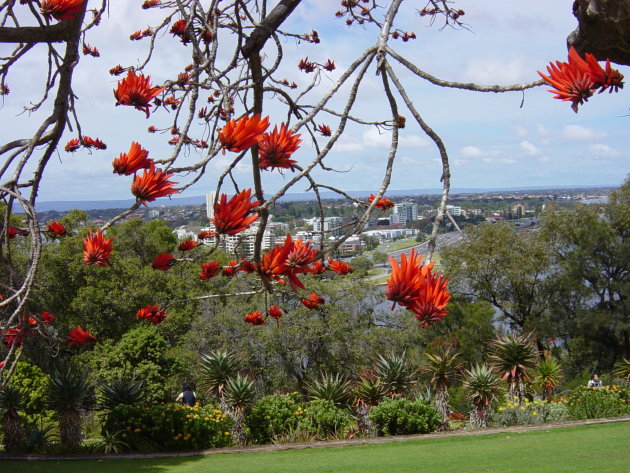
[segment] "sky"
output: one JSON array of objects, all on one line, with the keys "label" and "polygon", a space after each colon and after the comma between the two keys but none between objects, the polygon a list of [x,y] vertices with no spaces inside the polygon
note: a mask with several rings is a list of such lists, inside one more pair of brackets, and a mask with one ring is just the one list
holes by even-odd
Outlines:
[{"label": "sky", "polygon": [[[540,186],[620,185],[630,171],[630,113],[628,96],[630,85],[619,93],[596,95],[575,114],[568,103],[555,100],[545,86],[521,93],[492,94],[439,88],[394,66],[419,112],[445,143],[450,158],[453,188],[492,188]],[[428,73],[445,80],[505,85],[536,80],[550,60],[566,60],[566,36],[578,25],[571,12],[573,0],[533,0],[526,2],[511,0],[458,0],[455,4],[466,12],[463,18],[468,29],[441,28],[440,19],[432,26],[416,12],[423,2],[407,1],[395,25],[402,31],[416,32],[417,40],[390,42],[393,48]],[[146,132],[147,125],[166,126],[174,117],[163,109],[145,119],[143,113],[128,107],[116,107],[112,92],[117,80],[107,73],[115,64],[136,65],[144,59],[147,43],[129,41],[128,34],[158,23],[162,12],[141,10],[141,0],[116,3],[99,27],[87,33],[86,42],[100,49],[101,58],[82,56],[75,73],[74,90],[83,133],[107,142],[107,151],[67,153],[60,149],[47,167],[38,201],[129,199],[131,178],[112,175],[111,160],[121,152],[127,151],[131,141],[139,141],[156,160],[170,154],[167,135],[151,135]],[[282,39],[285,62],[284,77],[303,86],[312,78],[295,67],[303,56],[320,63],[333,58],[338,69],[325,75],[309,96],[314,104],[356,57],[376,40],[375,28],[348,27],[335,17],[338,0],[304,0],[282,29],[303,34],[317,29],[321,42],[315,45]],[[313,172],[319,182],[347,190],[379,190],[389,146],[388,133],[373,127],[350,126],[325,163],[339,172]],[[44,48],[40,46],[12,69],[7,80],[12,92],[0,102],[0,143],[31,135],[49,109],[30,114],[22,113],[22,106],[39,99],[45,70]],[[438,150],[413,122],[409,112],[400,110],[407,119],[391,181],[390,189],[440,188],[441,169]],[[174,78],[187,62],[186,47],[167,34],[160,38],[159,53],[145,70],[156,83]],[[361,86],[353,113],[367,120],[389,120],[389,108],[383,97],[381,82],[372,67]],[[214,189],[218,177],[231,156],[219,156],[209,164],[205,176],[183,195],[202,195]],[[290,178],[292,173],[264,172],[263,189],[272,193]],[[293,158],[303,165],[314,157],[314,147],[305,141]],[[286,115],[269,96],[266,103],[272,124],[280,123]],[[251,184],[249,165],[238,165],[234,175],[244,188]],[[331,106],[342,104],[347,96],[347,86]],[[309,183],[300,180],[293,192],[305,192]],[[617,66],[626,77],[630,79],[630,67]],[[192,149],[186,159],[187,163],[199,158]],[[0,45],[0,57],[8,53],[8,45]],[[67,130],[61,143],[77,135]],[[175,180],[186,183],[192,176],[179,176]],[[324,122],[334,127],[338,121],[331,117]],[[317,138],[321,147],[325,138]]]}]

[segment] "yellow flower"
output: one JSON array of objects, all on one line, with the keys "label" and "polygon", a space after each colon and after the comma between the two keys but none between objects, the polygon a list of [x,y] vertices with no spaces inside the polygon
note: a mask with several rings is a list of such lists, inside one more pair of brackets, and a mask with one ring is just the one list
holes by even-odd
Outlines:
[{"label": "yellow flower", "polygon": [[505,410],[505,407],[499,407],[498,410],[499,411],[501,412]]},{"label": "yellow flower", "polygon": [[228,436],[231,435],[230,432],[224,432],[224,435]]},{"label": "yellow flower", "polygon": [[524,411],[525,409],[524,405],[523,407],[522,405],[520,408],[521,411]]},{"label": "yellow flower", "polygon": [[134,429],[135,434],[136,433],[140,433],[142,430],[139,428],[135,428],[137,429]]},{"label": "yellow flower", "polygon": [[535,411],[533,411],[532,414],[533,416],[537,416],[537,412]]}]

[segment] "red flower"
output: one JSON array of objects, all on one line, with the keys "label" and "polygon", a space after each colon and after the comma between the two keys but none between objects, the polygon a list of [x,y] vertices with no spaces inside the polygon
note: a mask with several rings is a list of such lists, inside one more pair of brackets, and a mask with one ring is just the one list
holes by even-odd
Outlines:
[{"label": "red flower", "polygon": [[277,327],[279,327],[279,320],[282,316],[283,315],[282,310],[277,307],[278,306],[274,304],[273,306],[268,309],[267,310],[267,314],[272,318],[276,320]]},{"label": "red flower", "polygon": [[[291,260],[292,267],[289,266],[289,255],[294,251],[295,246],[289,233],[282,247],[277,245],[270,251],[266,251],[262,257],[258,269],[260,276],[267,281],[275,280],[278,282],[284,283],[280,276],[287,275],[294,290],[297,287],[304,288],[303,284],[299,281],[295,275],[295,268],[299,269],[299,272],[304,272],[308,269],[301,266],[304,262],[303,257],[309,258],[310,254],[300,255],[296,253]],[[305,249],[311,250],[305,246],[304,244]],[[306,264],[310,263],[309,260]]]},{"label": "red flower", "polygon": [[160,0],[145,0],[142,6],[143,9],[147,9],[158,6],[160,4]]},{"label": "red flower", "polygon": [[305,58],[300,60],[298,64],[298,68],[306,73],[309,73],[314,71],[316,67],[316,64],[308,60],[308,57]]},{"label": "red flower", "polygon": [[179,244],[178,248],[179,250],[184,252],[193,250],[196,247],[198,242],[194,240],[190,239],[186,239]]},{"label": "red flower", "polygon": [[229,261],[228,265],[222,268],[222,275],[225,277],[234,277],[237,275],[238,267],[238,263],[236,260],[232,260],[230,261]]},{"label": "red flower", "polygon": [[41,321],[46,324],[51,324],[54,320],[54,315],[44,310],[40,316]]},{"label": "red flower", "polygon": [[78,138],[74,138],[74,139],[69,140],[65,146],[65,151],[68,152],[74,152],[80,148],[81,144]]},{"label": "red flower", "polygon": [[142,31],[141,30],[137,30],[129,36],[129,39],[133,41],[136,41],[142,39],[143,35]]},{"label": "red flower", "polygon": [[175,22],[171,28],[170,33],[175,36],[180,37],[181,41],[185,44],[190,42],[190,39],[186,31],[187,22],[184,18]]},{"label": "red flower", "polygon": [[314,292],[310,293],[308,300],[307,298],[302,298],[300,301],[304,306],[310,309],[319,309],[320,305],[324,303],[325,299]]},{"label": "red flower", "polygon": [[96,341],[96,337],[95,337],[88,331],[82,329],[80,325],[75,328],[70,330],[67,336],[69,346],[78,345],[83,345],[92,343]]},{"label": "red flower", "polygon": [[328,137],[332,135],[331,128],[327,125],[321,124],[317,126],[317,131],[319,131],[322,136]]},{"label": "red flower", "polygon": [[409,308],[413,312],[415,317],[419,321],[419,327],[428,328],[432,322],[437,322],[449,313],[444,309],[451,297],[447,290],[448,280],[444,279],[442,275],[431,274],[422,279],[418,296],[413,302]]},{"label": "red flower", "polygon": [[389,258],[392,265],[392,277],[387,282],[387,288],[386,295],[387,299],[394,301],[394,307],[397,302],[413,312],[421,327],[427,328],[430,324],[443,318],[447,313],[444,309],[451,297],[447,290],[447,281],[443,276],[431,273],[433,263],[422,266],[417,254],[412,250],[408,261],[403,253],[400,268],[393,258]]},{"label": "red flower", "polygon": [[263,134],[269,125],[269,118],[267,117],[261,120],[259,113],[250,118],[246,115],[237,121],[233,119],[228,122],[218,133],[218,137],[221,142],[224,149],[235,152],[240,152],[249,148],[259,142],[263,136]]},{"label": "red flower", "polygon": [[247,229],[259,216],[255,213],[252,214],[252,210],[259,205],[259,201],[250,202],[251,189],[246,189],[235,195],[228,201],[226,194],[222,194],[220,200],[214,206],[214,217],[212,220],[216,228],[217,233],[231,235],[235,235]]},{"label": "red flower", "polygon": [[156,325],[162,322],[166,319],[167,315],[166,311],[162,309],[161,310],[157,304],[155,305],[148,305],[138,310],[136,317],[143,320],[150,320],[152,324]]},{"label": "red flower", "polygon": [[157,198],[167,196],[173,194],[177,194],[179,191],[173,188],[177,183],[169,180],[173,173],[166,173],[160,169],[156,169],[153,163],[150,163],[149,168],[144,170],[144,172],[139,176],[136,175],[131,186],[131,191],[142,203],[154,201]]},{"label": "red flower", "polygon": [[165,271],[169,269],[176,264],[177,264],[177,260],[169,253],[159,253],[154,259],[152,263],[152,269],[157,270]]},{"label": "red flower", "polygon": [[59,237],[63,237],[67,235],[67,230],[64,225],[61,224],[53,220],[54,221],[50,221],[47,225],[48,232],[53,235]]},{"label": "red flower", "polygon": [[2,342],[6,347],[10,347],[15,344],[15,348],[19,348],[23,342],[24,334],[22,330],[18,328],[11,328],[6,331],[2,339]]},{"label": "red flower", "polygon": [[257,310],[249,314],[245,315],[245,322],[253,325],[256,326],[265,324],[266,322],[262,314],[259,310]]},{"label": "red flower", "polygon": [[248,274],[250,274],[256,271],[256,267],[252,261],[242,259],[240,265],[240,270]]},{"label": "red flower", "polygon": [[572,102],[572,108],[577,114],[578,106],[586,101],[592,96],[594,85],[590,75],[567,63],[557,61],[556,64],[551,63],[547,66],[548,76],[544,75],[539,70],[538,73],[548,84],[555,88],[548,91],[556,94],[554,98]]},{"label": "red flower", "polygon": [[[310,247],[310,243],[303,243],[302,239],[295,240],[295,242],[289,252],[284,263],[286,268],[283,273],[287,277],[294,291],[297,288],[305,289],[303,283],[297,278],[296,274],[311,272],[311,268],[308,266],[313,262],[317,255],[317,252]],[[290,239],[288,237],[285,244],[290,243]]]},{"label": "red flower", "polygon": [[298,149],[301,142],[300,135],[295,135],[289,130],[287,130],[286,124],[283,123],[279,132],[276,125],[272,133],[265,133],[258,144],[259,148],[259,167],[262,169],[268,169],[281,168],[294,170],[294,166],[297,162],[288,158]]},{"label": "red flower", "polygon": [[94,148],[102,150],[104,150],[107,148],[106,144],[99,139],[98,138],[94,139],[88,136],[83,136],[82,143],[84,147],[90,149],[90,148]]},{"label": "red flower", "polygon": [[[393,208],[395,206],[394,202],[389,199],[385,197],[383,197],[379,199],[375,205],[375,208],[377,208],[383,211]],[[376,198],[372,193],[368,198],[368,202],[371,204],[374,200]]]},{"label": "red flower", "polygon": [[84,8],[84,0],[42,0],[40,8],[41,13],[49,20],[52,17],[59,21],[63,21],[74,18],[75,14],[83,10]]},{"label": "red flower", "polygon": [[141,169],[148,169],[154,161],[148,158],[149,152],[142,148],[140,144],[136,142],[132,142],[128,153],[122,153],[112,161],[113,168],[113,172],[122,175],[129,175],[134,173]]},{"label": "red flower", "polygon": [[312,265],[310,272],[317,275],[319,274],[323,274],[327,269],[321,260],[315,261]]},{"label": "red flower", "polygon": [[617,70],[611,68],[610,59],[606,59],[606,69],[602,68],[596,58],[590,53],[585,53],[585,59],[582,59],[573,46],[571,45],[568,56],[569,64],[575,67],[589,75],[593,81],[595,88],[601,88],[599,93],[601,93],[610,87],[609,92],[618,92],[618,88],[623,88],[623,80],[624,76]]},{"label": "red flower", "polygon": [[334,260],[330,257],[328,261],[330,269],[340,275],[345,275],[353,272],[352,267],[348,264],[344,262],[338,260]]},{"label": "red flower", "polygon": [[198,240],[204,240],[212,237],[218,234],[216,232],[209,230],[202,230],[204,231],[200,231],[197,236]]},{"label": "red flower", "polygon": [[322,65],[323,68],[328,71],[331,72],[336,68],[334,61],[333,61],[330,59],[328,59],[327,62]]},{"label": "red flower", "polygon": [[86,265],[90,265],[95,264],[99,266],[108,266],[110,255],[113,249],[111,243],[115,238],[106,239],[100,229],[94,234],[91,229],[89,233],[83,240],[84,247],[83,251],[84,255],[83,262]]},{"label": "red flower", "polygon": [[85,43],[84,42],[82,51],[84,55],[89,55],[95,57],[99,57],[100,53],[97,48]]},{"label": "red flower", "polygon": [[220,264],[215,261],[211,261],[206,263],[201,264],[201,273],[199,277],[200,280],[208,280],[212,278],[217,275],[220,268]]},{"label": "red flower", "polygon": [[136,75],[134,70],[129,70],[126,77],[118,82],[117,87],[114,91],[114,95],[117,101],[116,105],[124,105],[133,106],[137,109],[145,112],[147,119],[150,114],[149,110],[151,101],[161,92],[164,90],[164,87],[152,87],[150,81],[150,76],[145,76],[142,74]]},{"label": "red flower", "polygon": [[118,76],[124,72],[124,68],[119,64],[110,69],[109,71],[110,75]]}]

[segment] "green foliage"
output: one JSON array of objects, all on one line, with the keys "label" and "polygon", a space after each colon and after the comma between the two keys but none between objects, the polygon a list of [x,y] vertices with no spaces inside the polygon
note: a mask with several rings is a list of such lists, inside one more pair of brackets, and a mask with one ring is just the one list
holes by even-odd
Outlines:
[{"label": "green foliage", "polygon": [[550,357],[542,360],[536,368],[534,382],[535,386],[541,388],[547,400],[551,400],[555,389],[562,379],[562,370],[560,364],[555,358]]},{"label": "green foliage", "polygon": [[325,440],[332,437],[338,437],[343,434],[344,429],[350,425],[351,421],[350,415],[345,411],[335,406],[332,401],[323,399],[316,399],[307,403],[302,410],[299,426],[303,429],[313,434],[317,440]]},{"label": "green foliage", "polygon": [[378,405],[372,408],[369,417],[376,427],[379,435],[401,435],[408,434],[429,433],[435,431],[440,425],[442,420],[436,409],[427,402],[419,400],[413,401],[402,398],[397,398],[393,399],[389,398],[384,400]]},{"label": "green foliage", "polygon": [[495,410],[491,411],[489,418],[489,424],[497,426],[509,426],[558,422],[568,420],[570,415],[569,410],[564,402],[549,402],[537,399],[532,402],[525,400],[520,403],[516,399],[499,405]]},{"label": "green foliage", "polygon": [[387,394],[387,390],[384,384],[378,379],[363,378],[353,387],[353,396],[355,400],[368,406],[374,406],[381,402]]},{"label": "green foliage", "polygon": [[257,402],[246,419],[246,424],[249,434],[249,438],[252,443],[263,444],[269,443],[287,435],[296,429],[303,412],[298,394],[275,395],[265,396]]},{"label": "green foliage", "polygon": [[624,359],[619,361],[615,366],[614,374],[619,377],[622,378],[626,378],[630,381],[630,359],[629,359],[624,358]]},{"label": "green foliage", "polygon": [[368,271],[373,268],[374,264],[372,260],[364,256],[358,256],[351,259],[349,263],[355,272],[358,272],[364,274]]},{"label": "green foliage", "polygon": [[93,376],[101,382],[110,383],[117,379],[135,379],[144,383],[145,400],[151,402],[168,401],[175,389],[174,385],[169,386],[169,382],[175,383],[173,376],[181,370],[181,364],[178,359],[172,356],[169,351],[169,345],[153,326],[142,326],[131,330],[123,335],[119,342],[108,342],[97,345],[90,356],[90,362],[93,368]]},{"label": "green foliage", "polygon": [[85,372],[74,368],[69,368],[59,371],[55,371],[49,379],[47,386],[47,399],[48,407],[58,412],[71,411],[78,411],[84,407],[91,393],[91,387]]},{"label": "green foliage", "polygon": [[373,263],[378,265],[381,264],[386,264],[388,261],[388,256],[386,253],[379,251],[374,251],[371,256],[372,256]]},{"label": "green foliage", "polygon": [[573,418],[582,420],[584,419],[613,417],[630,414],[630,392],[615,385],[609,385],[597,388],[582,386],[572,391],[569,397],[568,404],[570,413]]},{"label": "green foliage", "polygon": [[349,380],[346,376],[339,374],[333,375],[322,373],[319,378],[308,385],[308,391],[311,398],[318,399],[329,400],[337,407],[345,407],[350,403],[351,393],[351,384]]},{"label": "green foliage", "polygon": [[511,397],[517,396],[520,400],[525,393],[525,383],[532,380],[531,373],[535,366],[539,355],[531,335],[521,335],[513,333],[498,337],[492,344],[492,351],[489,359],[494,367],[502,378],[508,382]]},{"label": "green foliage", "polygon": [[144,400],[145,396],[143,392],[144,384],[142,381],[123,379],[118,378],[101,385],[97,396],[99,407],[105,410],[110,410],[119,405],[135,405]]},{"label": "green foliage", "polygon": [[28,424],[50,424],[53,420],[54,414],[52,410],[47,409],[46,399],[47,395],[46,388],[49,382],[50,377],[46,374],[37,366],[24,361],[19,361],[10,380],[10,386],[21,391],[23,399],[22,404],[23,420]]},{"label": "green foliage", "polygon": [[250,408],[255,402],[255,383],[246,376],[242,376],[238,374],[234,377],[228,379],[225,385],[224,398],[225,402],[230,405],[233,409],[240,411],[244,411]]},{"label": "green foliage", "polygon": [[103,435],[122,432],[115,437],[127,445],[132,451],[156,451],[197,450],[225,446],[231,443],[231,419],[218,409],[211,406],[200,408],[174,404],[153,404],[145,407],[121,405],[114,408],[107,414],[103,427]]}]

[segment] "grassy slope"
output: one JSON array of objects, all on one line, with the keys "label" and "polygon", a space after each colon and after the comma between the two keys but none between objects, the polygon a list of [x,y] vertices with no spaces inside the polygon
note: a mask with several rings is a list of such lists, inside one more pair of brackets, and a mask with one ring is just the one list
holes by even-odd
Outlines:
[{"label": "grassy slope", "polygon": [[0,471],[38,473],[121,473],[125,472],[158,473],[176,472],[181,473],[247,473],[262,472],[285,473],[321,473],[332,472],[355,473],[571,473],[579,472],[618,473],[629,470],[630,458],[628,440],[630,436],[630,422],[613,424],[576,427],[532,432],[449,438],[377,445],[264,453],[217,455],[206,457],[176,458],[145,460],[72,461],[60,462],[0,462]]}]

